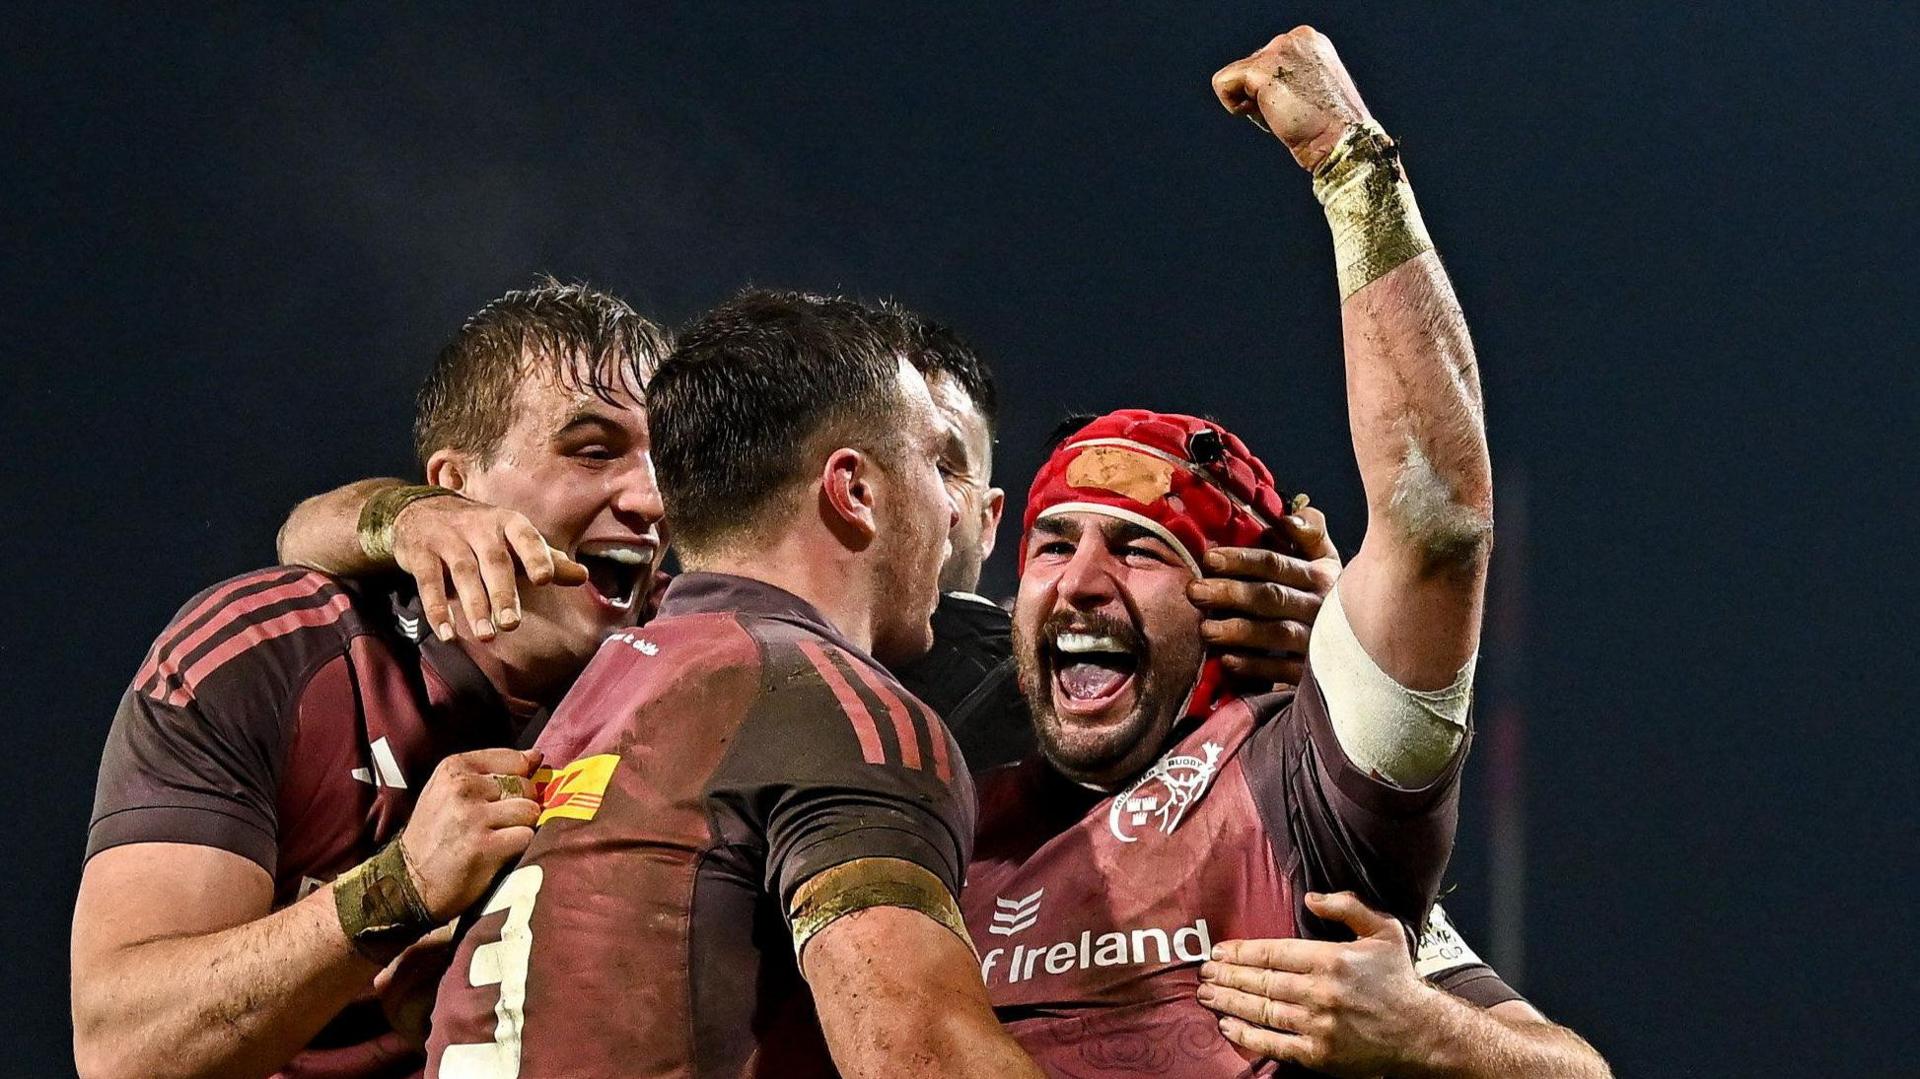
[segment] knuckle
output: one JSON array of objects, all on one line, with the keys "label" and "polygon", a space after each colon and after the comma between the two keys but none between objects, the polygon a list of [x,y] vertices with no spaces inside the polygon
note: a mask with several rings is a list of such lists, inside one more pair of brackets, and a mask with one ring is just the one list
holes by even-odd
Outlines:
[{"label": "knuckle", "polygon": [[471,554],[450,557],[446,563],[449,570],[457,576],[466,576],[478,572],[479,564]]}]

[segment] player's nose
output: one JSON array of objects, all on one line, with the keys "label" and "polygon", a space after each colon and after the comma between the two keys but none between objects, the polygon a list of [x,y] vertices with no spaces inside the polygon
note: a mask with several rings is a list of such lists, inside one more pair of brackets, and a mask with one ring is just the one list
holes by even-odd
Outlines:
[{"label": "player's nose", "polygon": [[664,502],[658,486],[650,455],[642,454],[638,466],[627,470],[620,478],[612,494],[611,504],[617,515],[630,518],[639,518],[644,522],[643,529],[657,525],[665,517]]},{"label": "player's nose", "polygon": [[1111,558],[1103,543],[1083,543],[1079,544],[1058,579],[1057,588],[1061,598],[1076,608],[1088,609],[1100,606],[1118,598],[1118,589],[1111,570]]}]

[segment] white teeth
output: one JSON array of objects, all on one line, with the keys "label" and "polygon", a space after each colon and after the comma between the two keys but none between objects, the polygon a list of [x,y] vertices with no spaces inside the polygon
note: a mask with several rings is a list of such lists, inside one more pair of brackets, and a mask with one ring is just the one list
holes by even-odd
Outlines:
[{"label": "white teeth", "polygon": [[608,546],[590,551],[584,551],[580,553],[593,557],[599,557],[622,564],[639,566],[651,563],[653,551],[649,548],[622,546]]},{"label": "white teeth", "polygon": [[1055,637],[1055,647],[1062,652],[1072,654],[1095,653],[1127,653],[1131,650],[1116,637],[1072,632],[1062,632]]}]

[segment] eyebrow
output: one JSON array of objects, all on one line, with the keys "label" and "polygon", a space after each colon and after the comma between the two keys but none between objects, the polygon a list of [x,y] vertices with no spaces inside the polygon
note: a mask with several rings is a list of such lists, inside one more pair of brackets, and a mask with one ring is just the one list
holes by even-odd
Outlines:
[{"label": "eyebrow", "polygon": [[1031,531],[1035,533],[1060,538],[1077,540],[1082,531],[1082,526],[1079,521],[1058,517],[1043,517],[1035,521]]},{"label": "eyebrow", "polygon": [[[1101,527],[1106,542],[1117,545],[1146,540],[1165,548],[1167,541],[1153,531],[1137,524],[1116,518],[1106,518]],[[1040,518],[1031,528],[1034,533],[1076,541],[1080,539],[1084,530],[1084,523],[1078,520],[1060,516]]]},{"label": "eyebrow", "polygon": [[610,418],[588,407],[582,407],[571,415],[554,433],[552,437],[556,439],[562,438],[570,434],[591,429],[605,435],[616,436],[623,433],[620,425]]}]

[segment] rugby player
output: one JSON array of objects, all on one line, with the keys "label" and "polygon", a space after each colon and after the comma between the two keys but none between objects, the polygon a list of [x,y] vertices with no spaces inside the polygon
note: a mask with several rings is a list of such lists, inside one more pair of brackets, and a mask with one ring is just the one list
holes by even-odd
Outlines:
[{"label": "rugby player", "polygon": [[539,810],[529,779],[539,755],[514,748],[608,633],[633,623],[663,514],[650,469],[639,389],[669,344],[665,334],[616,299],[589,289],[548,283],[505,295],[472,317],[440,355],[419,402],[415,433],[431,490],[389,492],[373,505],[365,540],[381,554],[393,515],[423,493],[466,492],[520,512],[570,557],[619,561],[595,570],[595,584],[530,594],[510,638],[448,624],[436,635],[405,578],[358,581],[289,566],[248,573],[201,592],[162,631],[121,702],[104,753],[72,935],[72,1003],[76,1065],[83,1076],[265,1075],[379,1076],[416,1074],[424,1058],[395,1032],[374,987],[406,979],[404,963],[382,972],[408,946],[460,913],[526,845]]},{"label": "rugby player", "polygon": [[[1017,759],[1032,747],[1031,725],[1021,712],[1011,658],[1010,617],[999,605],[977,594],[983,564],[994,550],[1006,495],[991,482],[998,396],[991,367],[954,329],[889,302],[881,305],[927,384],[949,429],[941,460],[942,475],[959,512],[950,538],[953,552],[941,570],[941,598],[933,616],[935,643],[927,655],[897,665],[895,674],[911,692],[943,715],[975,771]],[[406,504],[394,519],[391,549],[371,558],[358,539],[357,525],[370,498],[407,483],[400,478],[365,479],[303,501],[278,533],[280,561],[355,577],[403,571],[413,577],[429,624],[450,632],[455,607],[483,640],[515,627],[521,585],[577,584],[586,574],[562,553],[551,550],[525,514],[472,499],[435,499]],[[1294,536],[1295,547],[1325,550],[1320,567],[1270,552],[1240,552],[1228,577],[1238,581],[1195,596],[1206,614],[1209,635],[1231,673],[1252,683],[1291,683],[1298,675],[1305,624],[1311,622],[1339,561],[1320,530]],[[604,560],[586,559],[599,572],[613,572]]]},{"label": "rugby player", "polygon": [[[968,763],[977,771],[1017,759],[1034,748],[1033,727],[1014,679],[1009,615],[1000,607],[975,596],[982,561],[991,554],[1005,494],[991,483],[997,393],[991,367],[953,329],[887,304],[949,428],[940,468],[958,512],[949,557],[941,572],[942,597],[933,615],[935,646],[926,657],[897,665],[896,675],[916,697],[957,710],[947,719]],[[467,500],[434,500],[411,506],[397,520],[393,557],[373,565],[360,549],[353,526],[368,495],[404,480],[368,480],[304,502],[281,531],[282,558],[346,572],[391,572],[401,565],[419,575],[422,592],[451,578],[477,618],[517,605],[514,585],[490,593],[476,567],[491,562],[503,568],[495,577],[549,580],[539,562],[519,566],[523,550],[538,553],[546,547],[537,536],[516,543],[532,527],[522,515]],[[1300,557],[1268,549],[1220,548],[1214,556],[1222,564],[1189,594],[1203,613],[1202,633],[1230,673],[1251,683],[1291,683],[1298,680],[1305,632],[1341,565],[1319,510],[1307,506],[1284,519],[1289,548]],[[1499,1015],[1538,1015],[1472,952],[1437,908],[1421,941],[1418,974],[1447,992]],[[1095,417],[1079,415],[1062,424],[1049,449]],[[1247,963],[1268,954],[1268,942],[1253,942]],[[1340,999],[1357,1008],[1363,995],[1350,992]]]},{"label": "rugby player", "polygon": [[955,513],[938,469],[947,432],[925,384],[884,314],[845,299],[751,290],[711,311],[687,331],[647,388],[656,464],[685,572],[670,584],[656,620],[608,639],[554,715],[537,745],[563,768],[552,777],[537,837],[464,933],[435,1005],[427,1074],[436,1077],[730,1075],[1038,1075],[993,1018],[956,904],[974,828],[974,788],[944,724],[879,665],[924,654]]},{"label": "rugby player", "polygon": [[[1491,527],[1491,484],[1472,349],[1458,307],[1418,217],[1392,142],[1375,126],[1326,39],[1302,27],[1221,76],[1221,99],[1237,111],[1257,110],[1309,172],[1332,220],[1346,327],[1350,425],[1370,509],[1366,539],[1321,611],[1298,692],[1238,699],[1226,689],[1188,597],[1223,560],[1215,548],[1275,537],[1288,510],[1265,466],[1219,425],[1183,416],[1123,410],[1092,422],[1055,451],[1030,489],[1014,620],[1015,653],[1041,753],[981,778],[981,830],[963,902],[995,1008],[1025,1048],[1050,1071],[1143,1075],[1246,1075],[1250,1056],[1372,1075],[1381,1061],[1340,1059],[1317,1017],[1281,1005],[1261,1017],[1282,1027],[1245,1054],[1197,997],[1201,969],[1222,937],[1271,937],[1300,947],[1234,954],[1293,963],[1303,951],[1328,964],[1354,946],[1329,940],[1371,907],[1403,953],[1426,919],[1451,846]],[[1285,965],[1262,976],[1284,980],[1304,972]]]},{"label": "rugby player", "polygon": [[[1303,25],[1214,74],[1213,89],[1228,112],[1255,118],[1309,171],[1334,233],[1347,342],[1350,410],[1370,506],[1369,540],[1380,523],[1414,537],[1416,575],[1483,573],[1491,521],[1481,406],[1472,349],[1451,288],[1425,235],[1396,146],[1380,133],[1330,40]],[[1604,1077],[1611,1073],[1601,1056],[1573,1031],[1553,1024],[1482,964],[1435,905],[1410,960],[1405,926],[1344,892],[1304,895],[1304,912],[1354,938],[1346,944],[1295,938],[1224,942],[1201,969],[1200,1001],[1222,1014],[1220,1029],[1236,1046],[1268,1058],[1295,1062],[1343,1075]],[[1356,639],[1368,655],[1365,671],[1402,681],[1394,633],[1367,633],[1356,618]],[[1332,730],[1350,761],[1366,761],[1379,747],[1358,752],[1334,703]],[[1478,583],[1439,599],[1478,607]],[[1422,355],[1396,362],[1390,352],[1408,347]]]}]

